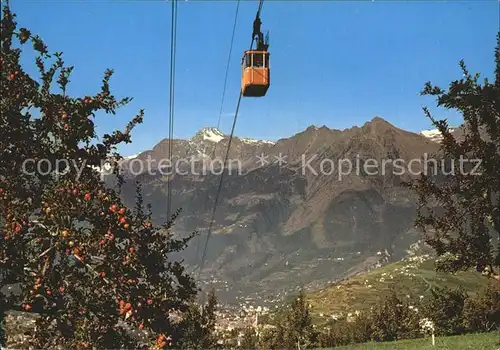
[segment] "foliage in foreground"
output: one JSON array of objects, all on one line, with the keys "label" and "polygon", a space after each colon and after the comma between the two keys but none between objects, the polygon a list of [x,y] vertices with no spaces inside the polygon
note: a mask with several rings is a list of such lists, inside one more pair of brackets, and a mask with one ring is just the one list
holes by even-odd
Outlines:
[{"label": "foliage in foreground", "polygon": [[[138,186],[136,208],[128,208],[122,204],[118,191],[106,188],[97,169],[110,159],[117,161],[120,157],[116,150],[117,145],[130,142],[130,134],[135,125],[142,122],[143,110],[124,129],[98,139],[93,122],[98,113],[115,114],[117,109],[129,102],[129,98],[118,101],[110,91],[111,70],[106,71],[100,92],[93,96],[72,97],[67,94],[67,86],[73,67],[65,66],[61,53],[50,54],[41,39],[23,28],[18,30],[14,15],[4,5],[1,23],[1,52],[0,56],[2,96],[0,102],[0,218],[2,225],[0,233],[0,288],[18,283],[21,294],[1,295],[0,320],[5,310],[16,309],[39,314],[30,342],[35,349],[62,346],[69,348],[132,348],[145,347],[162,348],[171,345],[211,346],[209,334],[213,327],[214,299],[201,311],[203,318],[192,311],[197,289],[193,280],[185,271],[181,263],[169,260],[169,254],[185,249],[192,236],[176,241],[169,230],[178,213],[173,216],[172,221],[157,228],[151,221],[151,211],[144,208],[141,191]],[[36,64],[41,75],[37,81],[20,66],[21,54],[29,42],[38,53]],[[130,333],[131,329],[148,331],[141,332],[142,342]],[[192,336],[191,329],[199,330]]]},{"label": "foliage in foreground", "polygon": [[[500,281],[500,184],[500,31],[497,37],[497,46],[495,52],[495,78],[493,83],[485,79],[481,85],[478,74],[472,75],[467,69],[464,62],[460,62],[464,78],[451,83],[447,91],[427,83],[422,94],[436,96],[438,106],[460,113],[463,117],[464,121],[459,137],[454,137],[446,120],[435,120],[426,108],[424,112],[443,136],[441,151],[446,162],[439,170],[438,176],[423,175],[418,181],[408,184],[419,196],[418,216],[415,225],[426,232],[426,241],[442,258],[438,269],[453,272],[475,268],[478,272]],[[476,168],[477,160],[481,160],[480,166]],[[465,164],[461,159],[473,161]]]}]

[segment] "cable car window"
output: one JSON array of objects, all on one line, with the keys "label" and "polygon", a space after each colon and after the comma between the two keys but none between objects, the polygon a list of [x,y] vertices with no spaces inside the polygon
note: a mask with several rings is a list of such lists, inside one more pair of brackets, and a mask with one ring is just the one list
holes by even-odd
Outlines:
[{"label": "cable car window", "polygon": [[267,54],[264,55],[265,59],[265,68],[269,68],[269,55]]},{"label": "cable car window", "polygon": [[251,67],[251,54],[249,53],[248,52],[245,56],[245,67]]},{"label": "cable car window", "polygon": [[264,62],[264,58],[262,53],[257,53],[259,54],[254,54],[254,62],[253,66],[256,67],[263,67]]}]

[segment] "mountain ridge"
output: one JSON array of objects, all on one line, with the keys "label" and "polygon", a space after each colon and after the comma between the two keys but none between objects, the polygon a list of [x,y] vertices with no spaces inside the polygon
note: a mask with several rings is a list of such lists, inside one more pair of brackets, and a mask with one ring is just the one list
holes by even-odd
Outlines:
[{"label": "mountain ridge", "polygon": [[[343,132],[351,130],[355,130],[374,124],[387,124],[399,130],[421,135],[426,138],[430,139],[437,142],[441,142],[440,132],[436,129],[428,129],[415,132],[407,131],[401,128],[397,128],[381,117],[377,116],[359,126],[353,126],[349,128],[342,129],[330,128],[325,125],[319,126],[311,125],[289,137],[281,138],[278,140],[270,140],[239,136],[234,136],[235,139],[239,139],[251,143],[258,143],[275,144],[280,141],[286,140],[308,131],[327,130],[333,132]],[[217,143],[230,136],[226,134],[216,127],[212,126],[204,126],[195,132],[192,137],[184,138],[174,138],[174,141],[186,141],[194,139],[197,136],[202,136],[206,140]],[[132,159],[136,157],[140,154],[149,151],[147,150],[128,156],[124,156],[125,159]],[[157,145],[163,142],[168,142],[167,137],[157,143]],[[458,128],[450,128],[451,133]]]}]

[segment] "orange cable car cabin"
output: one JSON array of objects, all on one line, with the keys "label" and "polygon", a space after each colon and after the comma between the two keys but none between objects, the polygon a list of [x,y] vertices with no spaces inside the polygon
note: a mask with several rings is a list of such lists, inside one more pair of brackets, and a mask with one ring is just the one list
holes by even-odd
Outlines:
[{"label": "orange cable car cabin", "polygon": [[270,85],[269,52],[262,50],[247,50],[244,54],[242,62],[242,85],[241,87],[243,96],[248,97],[261,97],[265,96]]}]

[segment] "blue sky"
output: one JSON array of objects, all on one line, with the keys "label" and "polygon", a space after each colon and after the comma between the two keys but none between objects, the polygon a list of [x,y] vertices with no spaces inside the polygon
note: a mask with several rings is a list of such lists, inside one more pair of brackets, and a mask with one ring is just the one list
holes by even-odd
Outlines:
[{"label": "blue sky", "polygon": [[[236,134],[241,136],[274,140],[292,135],[311,125],[342,129],[362,124],[377,115],[403,129],[417,131],[431,127],[420,108],[426,104],[440,116],[449,116],[453,125],[461,120],[436,109],[434,100],[418,95],[427,80],[443,87],[451,81],[460,78],[459,60],[463,58],[471,70],[491,77],[493,73],[493,52],[499,24],[499,4],[496,0],[450,1],[268,1],[264,3],[262,15],[263,29],[270,31],[271,87],[266,97],[257,99],[245,98],[241,105]],[[76,94],[92,94],[97,92],[105,68],[113,68],[112,89],[117,97],[132,96],[135,100],[115,116],[102,116],[96,120],[101,134],[123,127],[139,108],[145,108],[145,122],[134,130],[133,143],[120,148],[123,155],[129,155],[150,148],[168,135],[171,3],[163,1],[33,1],[11,0],[11,7],[18,16],[19,24],[40,35],[52,51],[63,51],[66,64],[75,65],[70,92]],[[178,1],[178,15],[174,136],[182,138],[189,137],[202,127],[216,125],[220,111],[226,65],[237,1],[216,1]],[[229,133],[239,92],[241,56],[251,40],[252,24],[258,1],[241,0],[226,95],[220,129]],[[26,55],[27,65],[32,56]]]}]

